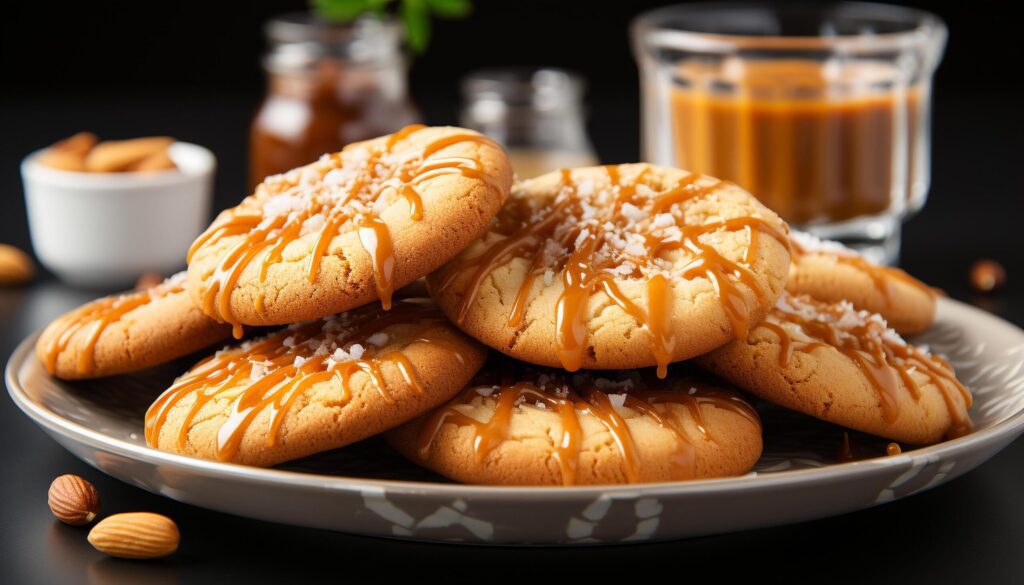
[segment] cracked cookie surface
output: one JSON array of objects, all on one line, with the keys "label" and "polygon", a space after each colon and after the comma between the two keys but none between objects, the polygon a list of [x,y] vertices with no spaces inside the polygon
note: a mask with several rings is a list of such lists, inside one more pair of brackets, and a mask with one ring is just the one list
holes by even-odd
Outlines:
[{"label": "cracked cookie surface", "polygon": [[180,273],[149,289],[101,298],[86,304],[58,318],[45,328],[36,343],[36,354],[51,375],[68,380],[95,378],[136,371],[168,361],[202,349],[228,336],[231,329],[209,318],[193,304],[185,288],[185,273]]},{"label": "cracked cookie surface", "polygon": [[944,360],[906,342],[876,314],[856,310],[849,302],[825,303],[807,297],[784,293],[776,306],[745,340],[737,340],[695,359],[696,363],[747,391],[771,402],[842,426],[898,441],[914,444],[930,444],[949,436],[958,436],[970,430],[968,411],[972,402],[970,392],[956,379],[954,371]]},{"label": "cracked cookie surface", "polygon": [[497,374],[493,359],[479,377],[461,395],[446,405],[388,433],[388,441],[410,460],[460,482],[479,484],[516,485],[583,485],[670,481],[739,475],[749,471],[760,455],[762,447],[760,420],[753,408],[735,392],[695,379],[672,377],[660,381],[650,372],[629,371],[601,373],[567,374],[563,371],[515,367]]},{"label": "cracked cookie surface", "polygon": [[505,354],[534,364],[575,369],[624,369],[656,365],[662,375],[669,363],[702,354],[732,339],[745,337],[750,326],[760,321],[782,291],[789,265],[787,226],[778,217],[733,183],[647,163],[562,170],[519,183],[486,234],[451,262],[427,278],[432,295],[445,313],[468,334]]},{"label": "cracked cookie surface", "polygon": [[292,325],[275,333],[226,348],[196,365],[155,401],[146,414],[146,437],[148,445],[170,452],[249,465],[268,466],[343,446],[381,432],[436,407],[456,394],[480,368],[487,351],[455,329],[427,298],[397,299],[391,311],[383,312],[377,303],[330,318]]},{"label": "cracked cookie surface", "polygon": [[311,164],[265,180],[237,207],[224,211],[194,243],[189,253],[190,292],[197,305],[213,318],[233,325],[238,338],[242,325],[277,325],[324,317],[378,300],[387,308],[393,291],[436,269],[477,238],[506,199],[513,175],[505,153],[495,142],[475,132],[458,128],[410,126],[392,135],[350,145]]}]

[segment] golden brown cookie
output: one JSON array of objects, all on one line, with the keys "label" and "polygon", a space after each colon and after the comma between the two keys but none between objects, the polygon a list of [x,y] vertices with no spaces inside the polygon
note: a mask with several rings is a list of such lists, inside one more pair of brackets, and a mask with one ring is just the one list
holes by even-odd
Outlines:
[{"label": "golden brown cookie", "polygon": [[236,338],[241,335],[241,324],[264,325],[284,324],[332,315],[379,299],[388,309],[393,291],[433,271],[478,237],[505,200],[511,184],[512,171],[504,151],[491,140],[475,132],[458,128],[410,126],[392,135],[349,145],[342,152],[325,155],[315,163],[267,179],[237,207],[224,211],[194,243],[189,253],[190,292],[197,305],[213,318],[234,325]]},{"label": "golden brown cookie", "polygon": [[454,329],[427,298],[397,300],[389,313],[376,303],[335,317],[294,325],[275,333],[224,349],[196,365],[155,401],[146,414],[146,437],[148,445],[170,452],[249,465],[268,466],[353,443],[407,421],[447,401],[460,390],[482,365],[487,351]]},{"label": "golden brown cookie", "polygon": [[792,231],[790,235],[793,260],[786,289],[795,294],[807,294],[822,301],[833,302],[848,300],[857,308],[880,314],[894,330],[904,335],[913,335],[926,331],[934,320],[936,308],[935,294],[930,287],[900,269],[878,265],[839,243],[820,239],[805,232]]},{"label": "golden brown cookie", "polygon": [[698,364],[765,400],[846,427],[902,442],[924,444],[937,442],[947,435],[956,436],[968,431],[971,423],[967,412],[972,402],[970,393],[956,378],[953,369],[944,360],[906,342],[876,314],[856,310],[849,302],[824,303],[805,296],[795,296],[785,293],[765,321],[753,329],[747,339],[734,341],[695,360]]},{"label": "golden brown cookie", "polygon": [[432,295],[446,314],[471,336],[510,356],[539,365],[595,369],[624,369],[657,365],[662,375],[668,363],[702,354],[734,338],[745,337],[749,326],[760,321],[782,291],[790,261],[786,224],[742,189],[714,178],[646,163],[557,171],[518,184],[488,232],[450,263],[427,278]]},{"label": "golden brown cookie", "polygon": [[612,484],[682,480],[739,475],[749,471],[760,456],[762,445],[760,421],[754,409],[735,392],[692,379],[660,379],[633,371],[566,375],[563,371],[516,368],[496,376],[492,359],[485,372],[454,401],[387,434],[390,443],[408,459],[463,483],[515,485],[567,485]]},{"label": "golden brown cookie", "polygon": [[58,318],[45,328],[35,345],[37,355],[51,375],[68,380],[94,378],[140,370],[192,353],[223,339],[230,334],[230,328],[215,322],[195,307],[185,289],[185,273],[180,273],[149,289],[101,298],[80,307]]}]

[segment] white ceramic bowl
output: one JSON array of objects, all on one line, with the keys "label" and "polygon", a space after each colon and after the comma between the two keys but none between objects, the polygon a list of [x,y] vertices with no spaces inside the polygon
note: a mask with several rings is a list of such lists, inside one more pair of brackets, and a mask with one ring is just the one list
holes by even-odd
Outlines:
[{"label": "white ceramic bowl", "polygon": [[168,150],[178,169],[149,174],[139,173],[89,173],[59,170],[42,165],[37,160],[41,151],[34,152],[24,159],[21,166],[32,244],[39,261],[66,282],[79,286],[109,288],[129,285],[145,272],[169,273],[182,268],[189,245],[205,227],[209,218],[216,161],[212,152],[199,145],[177,142]]}]

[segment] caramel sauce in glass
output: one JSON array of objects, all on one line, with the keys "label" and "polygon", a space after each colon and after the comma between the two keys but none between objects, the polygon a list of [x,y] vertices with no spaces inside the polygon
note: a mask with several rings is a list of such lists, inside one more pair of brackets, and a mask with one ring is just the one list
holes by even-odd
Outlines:
[{"label": "caramel sauce in glass", "polygon": [[915,373],[922,375],[940,391],[952,422],[949,434],[952,438],[969,433],[972,425],[967,412],[973,402],[970,391],[958,381],[952,368],[945,360],[906,343],[879,318],[872,318],[863,312],[853,313],[852,307],[845,303],[829,304],[818,302],[806,296],[795,297],[784,293],[783,299],[757,328],[771,331],[780,341],[779,366],[785,368],[795,352],[811,352],[820,348],[833,348],[852,360],[864,374],[878,396],[884,419],[891,423],[898,418],[900,407],[900,395],[905,387],[916,401],[921,395],[921,387],[914,377]]},{"label": "caramel sauce in glass", "polygon": [[677,166],[731,180],[753,193],[788,222],[837,221],[883,213],[892,207],[896,196],[912,197],[920,146],[918,137],[927,89],[914,86],[903,90],[895,68],[877,63],[851,62],[825,63],[802,59],[743,59],[720,65],[690,62],[677,71],[678,84],[670,90],[669,105]]},{"label": "caramel sauce in glass", "polygon": [[[448,404],[437,410],[422,423],[416,454],[422,459],[427,459],[437,435],[446,424],[472,428],[474,457],[482,464],[489,454],[510,438],[512,419],[524,408],[539,408],[557,414],[560,425],[553,455],[559,467],[563,485],[576,485],[577,467],[583,440],[581,417],[592,416],[609,432],[622,459],[624,474],[628,483],[640,482],[638,448],[620,408],[632,410],[636,415],[651,419],[661,427],[672,431],[676,439],[676,450],[670,460],[673,481],[691,479],[695,477],[696,460],[693,442],[672,405],[685,407],[702,437],[715,440],[708,432],[701,409],[708,406],[729,410],[742,416],[760,429],[760,420],[754,408],[734,392],[692,380],[677,380],[672,385],[679,389],[654,389],[656,385],[667,386],[665,382],[640,382],[637,388],[627,390],[621,407],[617,409],[606,391],[599,390],[593,381],[584,376],[568,376],[555,372],[543,377],[533,374],[534,381],[507,381],[472,385]],[[465,413],[466,406],[482,402],[494,406],[488,420],[480,420]],[[520,375],[528,369],[518,368]]]},{"label": "caramel sauce in glass", "polygon": [[[437,309],[423,299],[404,299],[395,302],[392,312],[381,314],[377,303],[341,315],[337,318],[299,324],[220,352],[202,361],[180,378],[156,400],[146,413],[145,428],[147,443],[155,447],[170,411],[192,398],[177,437],[179,448],[184,446],[193,420],[209,402],[223,398],[224,392],[239,392],[231,401],[231,410],[218,432],[216,458],[222,461],[233,460],[248,429],[260,413],[269,412],[268,447],[275,444],[281,425],[294,403],[317,384],[337,380],[342,391],[332,404],[345,405],[352,397],[351,379],[360,372],[368,376],[374,389],[390,404],[394,399],[387,391],[382,369],[385,363],[393,364],[413,389],[422,393],[422,386],[413,365],[403,353],[404,348],[413,343],[431,343],[447,349],[455,360],[464,360],[454,341],[447,337],[447,322]],[[380,348],[368,341],[378,333],[388,334],[387,341]],[[359,357],[348,356],[347,352],[357,343],[364,351]],[[338,348],[347,353],[338,357]]]},{"label": "caramel sauce in glass", "polygon": [[[591,295],[600,289],[621,309],[641,324],[649,334],[659,377],[664,377],[673,358],[676,333],[671,330],[672,300],[670,276],[660,273],[645,276],[639,267],[624,275],[616,271],[628,260],[625,256],[598,255],[598,248],[610,230],[619,229],[627,222],[622,210],[627,203],[653,215],[672,212],[673,207],[711,194],[725,184],[719,181],[709,185],[697,185],[700,175],[691,174],[665,190],[651,195],[639,195],[636,190],[643,182],[643,172],[624,183],[618,166],[603,167],[616,194],[611,205],[597,211],[597,227],[569,229],[556,238],[557,228],[569,218],[581,218],[585,212],[571,170],[561,169],[561,195],[537,211],[526,198],[510,199],[493,228],[502,238],[477,257],[460,259],[440,278],[440,291],[449,288],[462,273],[470,274],[455,320],[462,323],[488,274],[517,258],[528,258],[530,265],[507,319],[507,327],[515,329],[523,327],[527,302],[535,281],[551,269],[560,274],[563,288],[556,305],[556,351],[563,368],[572,372],[582,368],[586,346],[585,312]],[[750,243],[742,263],[752,264],[758,233],[765,233],[788,248],[790,239],[761,218],[746,216],[690,226],[674,215],[679,237],[661,237],[645,234],[644,255],[627,261],[648,266],[671,251],[682,251],[690,257],[680,274],[685,279],[708,278],[738,338],[745,338],[749,330],[749,310],[740,286],[745,286],[763,300],[767,294],[757,277],[748,267],[727,258],[700,240],[700,236],[720,230],[749,233]],[[616,278],[645,278],[647,309],[642,308],[621,293]],[[553,266],[544,265],[545,248],[552,239],[569,252]]]},{"label": "caramel sauce in glass", "polygon": [[55,374],[57,361],[61,353],[67,349],[73,339],[81,332],[86,331],[85,335],[79,342],[80,353],[76,366],[77,374],[88,375],[95,369],[94,354],[95,347],[101,335],[111,324],[116,322],[128,313],[163,297],[184,291],[184,279],[172,277],[157,286],[121,295],[110,296],[95,300],[57,319],[53,324],[54,332],[42,355],[43,365],[50,374]]},{"label": "caramel sauce in glass", "polygon": [[[321,215],[324,220],[316,231],[315,242],[307,260],[306,276],[311,283],[316,281],[321,263],[334,238],[345,231],[357,230],[360,243],[371,259],[377,293],[384,310],[389,309],[394,288],[395,255],[390,230],[378,215],[375,204],[380,198],[391,196],[403,199],[408,206],[410,218],[417,222],[424,217],[423,201],[416,186],[430,179],[444,175],[455,174],[481,180],[494,189],[502,189],[476,159],[465,157],[437,157],[437,153],[454,144],[472,142],[497,146],[491,139],[475,133],[461,132],[439,138],[414,152],[397,153],[394,146],[425,127],[413,124],[391,135],[378,146],[367,147],[367,158],[355,177],[334,191],[321,178],[313,184],[301,184],[301,177],[293,173],[271,177],[257,188],[254,199],[264,202],[285,192],[302,199],[298,209],[289,208],[276,214],[266,212],[266,206],[239,207],[224,213],[194,242],[188,253],[189,262],[202,249],[214,246],[225,238],[241,236],[233,246],[222,254],[201,301],[203,312],[232,325],[235,338],[242,337],[242,325],[231,312],[230,299],[239,278],[248,265],[258,263],[260,282],[266,279],[270,266],[281,261],[286,246],[302,237],[305,221]],[[332,167],[325,176],[336,170],[345,171],[341,152],[321,158],[321,163]],[[261,296],[256,299],[256,310],[262,310],[265,299]]]}]

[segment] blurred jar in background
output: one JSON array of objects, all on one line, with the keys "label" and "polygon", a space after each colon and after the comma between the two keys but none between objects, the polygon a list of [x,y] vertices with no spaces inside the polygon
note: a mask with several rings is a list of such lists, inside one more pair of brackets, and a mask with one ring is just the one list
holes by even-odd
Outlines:
[{"label": "blurred jar in background", "polygon": [[792,224],[825,238],[841,240],[877,261],[893,262],[898,254],[901,222],[923,206],[929,186],[931,80],[945,45],[946,27],[935,15],[909,8],[855,2],[794,4],[718,2],[670,6],[643,14],[633,23],[632,34],[642,79],[644,159],[675,166],[737,182]]},{"label": "blurred jar in background", "polygon": [[328,24],[305,12],[281,16],[268,22],[265,31],[269,46],[263,64],[268,76],[267,94],[252,123],[250,137],[250,188],[267,177],[312,162],[324,153],[338,151],[346,144],[392,132],[419,120],[419,114],[409,98],[407,88],[407,63],[401,48],[401,28],[396,22],[365,17],[348,24]]},{"label": "blurred jar in background", "polygon": [[519,179],[531,178],[560,168],[597,165],[598,160],[586,134],[582,101],[584,85],[579,77],[566,71],[555,69],[504,68],[483,70],[472,73],[462,81],[463,103],[460,125],[487,134],[503,145],[508,152],[513,168]]}]

